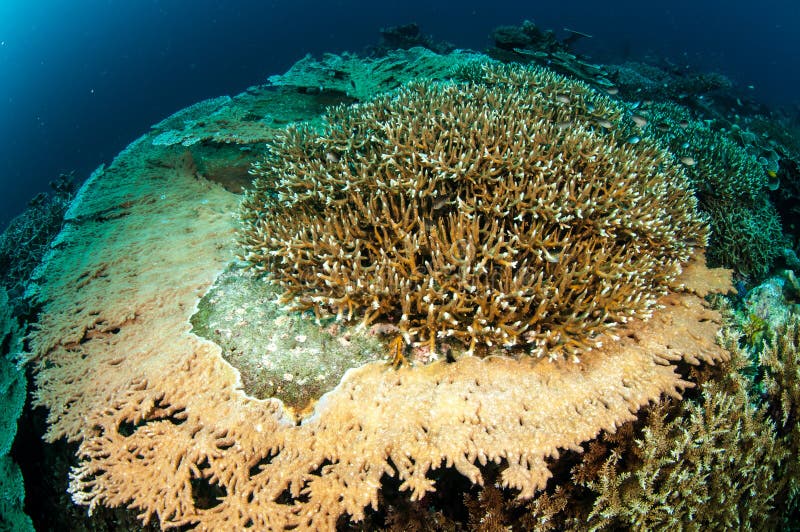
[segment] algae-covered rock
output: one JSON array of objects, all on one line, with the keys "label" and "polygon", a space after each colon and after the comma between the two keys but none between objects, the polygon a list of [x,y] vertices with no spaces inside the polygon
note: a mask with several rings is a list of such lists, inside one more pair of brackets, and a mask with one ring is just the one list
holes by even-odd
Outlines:
[{"label": "algae-covered rock", "polygon": [[272,76],[268,79],[274,85],[297,88],[316,92],[333,91],[342,93],[358,100],[364,101],[415,79],[423,79],[432,80],[452,77],[457,70],[475,62],[486,62],[486,57],[473,52],[458,51],[445,55],[441,55],[424,48],[417,47],[407,50],[395,50],[378,59],[364,59],[352,54],[325,54],[320,62],[309,55],[296,63],[284,75]]}]

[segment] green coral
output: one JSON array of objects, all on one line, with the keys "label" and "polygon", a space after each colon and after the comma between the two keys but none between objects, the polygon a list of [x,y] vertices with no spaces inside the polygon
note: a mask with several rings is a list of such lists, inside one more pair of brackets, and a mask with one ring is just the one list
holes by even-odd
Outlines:
[{"label": "green coral", "polygon": [[707,256],[711,264],[729,267],[742,274],[759,278],[766,275],[779,253],[783,236],[777,211],[767,196],[768,175],[757,159],[724,133],[711,128],[708,122],[695,120],[685,108],[669,103],[653,103],[640,113],[648,120],[642,131],[670,151],[684,164],[699,201],[699,208],[708,214],[711,232]]},{"label": "green coral", "polygon": [[17,532],[34,531],[33,523],[30,518],[23,510],[25,494],[22,474],[16,463],[8,456],[0,456],[0,530],[5,530]]},{"label": "green coral", "polygon": [[760,346],[768,332],[767,324],[765,320],[759,316],[751,312],[744,320],[742,324],[743,338],[744,342],[748,347],[753,348]]},{"label": "green coral", "polygon": [[34,530],[30,519],[23,511],[24,493],[23,479],[20,470],[9,455],[17,430],[17,421],[24,407],[26,396],[26,380],[24,372],[10,359],[8,351],[19,347],[19,329],[10,314],[7,295],[4,287],[0,286],[0,344],[3,348],[0,358],[0,530],[12,530],[17,531]]},{"label": "green coral", "polygon": [[711,265],[720,265],[731,268],[740,273],[757,278],[762,278],[767,275],[774,261],[781,252],[782,233],[781,226],[777,211],[764,193],[751,200],[736,201],[735,199],[707,197],[701,200],[701,207],[709,216],[711,232],[707,256]]}]

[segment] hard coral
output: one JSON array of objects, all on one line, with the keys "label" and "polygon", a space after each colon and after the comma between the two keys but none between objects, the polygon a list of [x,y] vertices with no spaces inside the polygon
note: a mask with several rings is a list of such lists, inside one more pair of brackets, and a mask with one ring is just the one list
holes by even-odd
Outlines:
[{"label": "hard coral", "polygon": [[[696,391],[678,403],[667,399],[651,408],[636,421],[622,425],[615,433],[605,433],[588,444],[577,465],[529,502],[519,524],[524,530],[665,530],[671,528],[695,530],[786,530],[796,521],[799,470],[797,456],[800,433],[795,422],[800,388],[797,349],[800,321],[795,317],[771,333],[777,340],[773,345],[767,344],[758,364],[759,379],[752,380],[746,375],[753,362],[737,344],[739,332],[724,328],[718,338],[731,357],[715,371],[707,367]],[[501,502],[480,508],[506,519],[519,514],[518,503]]]},{"label": "hard coral", "polygon": [[462,474],[464,482],[483,483],[488,462],[497,463],[500,484],[529,499],[549,482],[551,459],[633,419],[636,411],[665,394],[676,397],[688,384],[674,368],[678,361],[715,364],[726,359],[726,352],[713,343],[722,318],[704,305],[703,293],[729,289],[730,275],[705,269],[700,252],[675,281],[649,321],[633,320],[613,331],[620,337],[582,356],[580,364],[523,357],[473,357],[393,370],[378,362],[348,371],[337,387],[326,394],[302,420],[287,412],[278,398],[259,399],[245,394],[240,373],[222,358],[220,346],[191,334],[191,320],[199,301],[233,260],[231,213],[239,199],[216,183],[199,178],[183,161],[183,146],[153,146],[154,131],[126,148],[105,171],[95,173],[81,189],[65,221],[65,227],[33,279],[40,315],[30,338],[30,365],[35,374],[34,405],[48,407],[47,441],[65,438],[80,444],[69,487],[74,501],[93,510],[124,505],[162,528],[197,526],[197,530],[331,530],[347,519],[358,521],[368,517],[366,506],[379,507],[382,492],[401,490],[416,500],[450,489],[436,471]]},{"label": "hard coral", "polygon": [[297,307],[370,323],[380,319],[395,322],[407,340],[427,341],[432,348],[437,338],[456,338],[473,352],[477,345],[523,345],[539,356],[575,355],[594,345],[597,335],[618,323],[647,316],[695,247],[705,246],[706,231],[684,173],[669,155],[644,142],[634,145],[595,125],[597,113],[614,118],[622,111],[583,84],[537,69],[487,69],[485,83],[417,83],[363,105],[330,111],[324,133],[290,127],[271,144],[269,157],[254,166],[255,185],[243,201],[241,238],[246,260],[278,281]]},{"label": "hard coral", "polygon": [[711,234],[707,255],[711,264],[731,268],[744,275],[761,278],[766,275],[780,251],[783,238],[781,224],[776,210],[767,196],[767,175],[759,161],[722,132],[713,129],[707,123],[693,119],[685,108],[673,104],[655,103],[640,111],[649,119],[642,132],[683,160],[698,201],[698,208],[708,216]]}]

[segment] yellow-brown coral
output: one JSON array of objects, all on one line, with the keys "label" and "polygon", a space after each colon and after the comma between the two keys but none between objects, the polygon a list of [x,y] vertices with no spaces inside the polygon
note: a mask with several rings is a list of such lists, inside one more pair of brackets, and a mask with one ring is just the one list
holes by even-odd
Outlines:
[{"label": "yellow-brown coral", "polygon": [[463,357],[455,362],[391,369],[377,362],[348,372],[336,388],[321,398],[308,418],[296,419],[274,398],[260,400],[244,394],[240,374],[221,357],[219,346],[192,334],[190,320],[199,300],[234,257],[232,212],[240,199],[178,163],[183,148],[151,145],[152,134],[131,145],[109,168],[88,180],[70,211],[64,232],[40,271],[37,293],[42,306],[37,330],[32,334],[32,362],[36,375],[35,402],[49,410],[47,439],[65,438],[79,443],[78,464],[72,473],[70,490],[75,501],[86,506],[127,506],[138,511],[143,521],[156,521],[164,528],[195,525],[206,530],[332,529],[341,518],[362,519],[367,506],[377,506],[384,476],[397,476],[399,485],[416,499],[437,488],[431,470],[448,466],[475,483],[483,483],[482,464],[500,462],[502,484],[529,498],[550,476],[547,459],[632,419],[636,410],[665,394],[677,396],[687,384],[671,365],[677,360],[713,362],[725,359],[726,353],[713,343],[720,319],[696,294],[676,287],[697,288],[696,279],[710,275],[699,254],[659,302],[650,321],[630,320],[599,348],[582,355],[580,364],[558,360]]},{"label": "yellow-brown coral", "polygon": [[289,129],[271,145],[271,154],[254,167],[258,178],[243,203],[241,238],[246,248],[245,259],[277,280],[297,307],[370,322],[389,319],[410,339],[432,343],[437,338],[456,338],[472,353],[477,345],[525,346],[539,356],[577,355],[596,344],[598,335],[615,324],[649,316],[654,304],[695,248],[705,246],[706,232],[684,173],[671,156],[643,143],[633,145],[596,126],[589,109],[601,108],[613,118],[614,104],[580,84],[539,70],[489,70],[490,84],[415,84],[366,104],[332,111],[323,135],[301,128]]},{"label": "yellow-brown coral", "polygon": [[[520,524],[525,530],[664,530],[672,528],[694,530],[784,530],[789,523],[798,475],[796,453],[799,438],[795,422],[786,427],[787,416],[781,419],[782,405],[796,401],[798,385],[797,358],[795,354],[798,324],[797,319],[781,334],[780,346],[768,349],[761,361],[767,384],[767,404],[759,404],[754,383],[742,373],[752,362],[738,344],[738,334],[726,329],[720,338],[733,356],[717,371],[706,371],[705,380],[691,397],[679,403],[667,399],[652,408],[633,423],[626,423],[615,434],[605,434],[590,443],[570,475],[529,502]],[[492,507],[478,509],[508,517],[519,503],[507,503],[507,510],[494,501]]]}]

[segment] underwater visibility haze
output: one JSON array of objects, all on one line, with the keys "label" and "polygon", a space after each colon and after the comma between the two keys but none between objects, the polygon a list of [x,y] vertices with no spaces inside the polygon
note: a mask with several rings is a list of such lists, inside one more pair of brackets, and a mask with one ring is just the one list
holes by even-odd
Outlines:
[{"label": "underwater visibility haze", "polygon": [[800,482],[800,96],[800,8],[788,1],[744,2],[432,2],[10,1],[0,3],[0,182],[0,530],[692,530],[798,530]]},{"label": "underwater visibility haze", "polygon": [[771,0],[754,6],[748,2],[696,2],[684,0],[651,4],[637,1],[548,3],[510,2],[362,2],[353,0],[332,2],[223,2],[208,0],[193,2],[82,0],[75,2],[6,0],[0,4],[0,172],[5,192],[0,199],[0,224],[19,213],[28,199],[60,174],[74,172],[80,181],[162,117],[201,99],[238,92],[286,69],[306,54],[357,52],[378,41],[380,28],[416,22],[425,33],[458,47],[482,50],[489,46],[491,29],[529,19],[544,28],[558,31],[565,26],[594,36],[576,44],[600,62],[636,59],[649,55],[670,60],[678,66],[723,73],[743,88],[753,84],[756,99],[775,106],[796,106],[800,72],[796,51],[800,48],[800,9],[790,0]]}]

